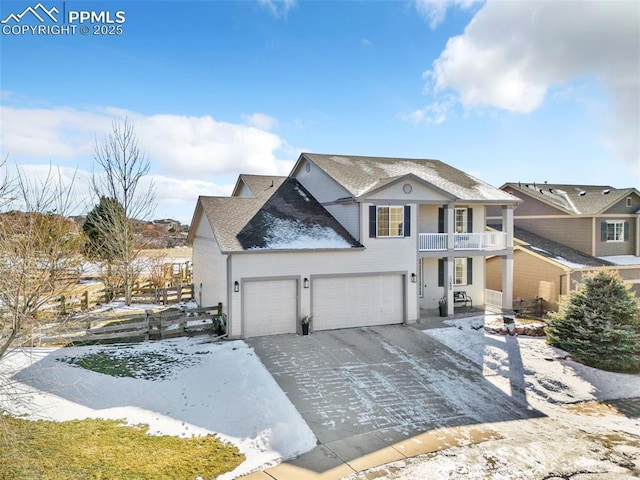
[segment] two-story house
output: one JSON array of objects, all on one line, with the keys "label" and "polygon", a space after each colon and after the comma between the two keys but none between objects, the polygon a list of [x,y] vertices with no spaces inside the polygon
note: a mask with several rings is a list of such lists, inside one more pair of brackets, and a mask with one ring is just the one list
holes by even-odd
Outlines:
[{"label": "two-story house", "polygon": [[[636,292],[640,292],[640,192],[635,188],[619,189],[607,186],[512,182],[504,184],[500,189],[522,200],[513,217],[515,234],[514,259],[514,296],[525,298],[541,297],[548,303],[548,307],[555,310],[563,296],[574,289],[585,273],[604,268],[618,271],[625,282],[631,286]],[[492,260],[488,260],[488,287],[492,288],[500,284],[500,267]],[[500,227],[501,211],[490,207],[488,211],[488,224]]]},{"label": "two-story house", "polygon": [[[449,314],[454,312],[454,292],[463,291],[479,306],[485,300],[485,259],[490,256],[502,259],[502,305],[509,310],[512,304],[513,210],[520,200],[438,160],[343,156],[302,153],[288,177],[241,175],[230,197],[199,197],[195,210],[188,239],[193,247],[193,270],[197,301],[202,305],[222,303],[228,318],[228,331],[231,338],[299,332],[301,316],[311,315],[313,330],[418,322],[425,309],[437,309],[440,298],[446,299]],[[486,210],[489,206],[497,208],[501,214],[502,231],[489,231],[485,228]]]}]

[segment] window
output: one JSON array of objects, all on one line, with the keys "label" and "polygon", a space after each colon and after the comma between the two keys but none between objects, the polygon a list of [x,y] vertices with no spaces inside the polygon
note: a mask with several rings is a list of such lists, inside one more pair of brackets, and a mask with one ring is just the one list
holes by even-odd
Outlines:
[{"label": "window", "polygon": [[410,206],[371,206],[370,208],[370,237],[406,237],[410,236]]},{"label": "window", "polygon": [[[453,285],[472,285],[473,281],[473,268],[472,258],[454,258],[454,271],[452,277]],[[445,286],[444,269],[444,259],[438,259],[438,286]]]},{"label": "window", "polygon": [[627,197],[626,200],[626,207],[632,207],[632,197]]},{"label": "window", "polygon": [[619,242],[624,241],[624,235],[625,225],[624,227],[625,222],[621,221],[606,221],[606,242]]},{"label": "window", "polygon": [[467,208],[456,208],[455,211],[455,225],[454,225],[456,233],[469,233],[468,231]]},{"label": "window", "polygon": [[455,285],[466,285],[468,280],[467,275],[467,258],[455,258],[455,268],[454,266],[455,273]]}]

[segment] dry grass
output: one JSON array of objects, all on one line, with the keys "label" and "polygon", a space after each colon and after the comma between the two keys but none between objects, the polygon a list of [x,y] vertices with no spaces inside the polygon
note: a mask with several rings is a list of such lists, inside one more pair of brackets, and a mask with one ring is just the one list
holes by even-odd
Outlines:
[{"label": "dry grass", "polygon": [[238,466],[245,459],[236,447],[224,443],[213,436],[185,438],[147,435],[148,426],[122,426],[122,421],[91,419],[64,422],[34,421],[2,416],[3,430],[4,435],[0,444],[0,478],[7,480],[48,479],[82,480],[115,479],[192,480],[196,478],[211,479]]}]

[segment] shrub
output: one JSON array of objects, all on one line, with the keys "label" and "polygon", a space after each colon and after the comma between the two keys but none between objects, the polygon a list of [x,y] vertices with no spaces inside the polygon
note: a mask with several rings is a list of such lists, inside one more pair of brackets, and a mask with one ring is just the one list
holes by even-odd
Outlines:
[{"label": "shrub", "polygon": [[587,365],[606,370],[622,372],[640,372],[640,305],[634,293],[625,286],[619,274],[613,271],[602,270],[585,276],[581,285],[561,304],[559,312],[548,315],[547,339],[550,344],[571,353],[575,359]]}]

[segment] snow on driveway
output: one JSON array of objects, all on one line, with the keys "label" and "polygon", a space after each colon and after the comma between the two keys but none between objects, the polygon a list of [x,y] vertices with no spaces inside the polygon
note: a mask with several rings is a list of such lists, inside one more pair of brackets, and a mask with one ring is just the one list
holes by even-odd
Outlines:
[{"label": "snow on driveway", "polygon": [[[214,434],[238,447],[247,459],[234,471],[219,478],[231,478],[303,453],[315,447],[317,440],[307,425],[251,349],[243,342],[205,343],[197,338],[181,339],[136,344],[48,349],[41,348],[14,351],[0,363],[0,404],[15,415],[23,414],[33,419],[66,420],[96,417],[114,419],[125,419],[129,424],[148,423],[150,433],[184,436]],[[162,373],[144,378],[116,377],[98,373],[67,363],[82,356],[101,351],[130,356],[139,354],[160,364]],[[141,370],[154,370],[153,365],[146,364]]]}]

